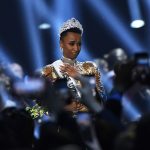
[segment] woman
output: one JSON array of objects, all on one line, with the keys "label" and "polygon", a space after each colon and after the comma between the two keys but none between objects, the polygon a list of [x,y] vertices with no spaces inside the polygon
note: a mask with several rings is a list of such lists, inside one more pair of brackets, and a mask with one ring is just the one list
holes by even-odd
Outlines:
[{"label": "woman", "polygon": [[102,85],[100,81],[100,72],[99,72],[97,67],[96,67],[95,63],[87,61],[85,62],[80,62],[76,60],[76,59],[80,52],[81,48],[83,30],[82,26],[79,22],[79,21],[74,18],[70,18],[72,19],[68,20],[61,26],[59,34],[60,38],[60,48],[62,52],[62,57],[61,59],[56,61],[51,64],[45,66],[42,71],[42,75],[47,78],[49,78],[52,82],[56,83],[54,82],[59,79],[66,78],[68,87],[75,93],[75,97],[71,104],[66,106],[66,110],[73,111],[87,111],[87,108],[77,101],[81,98],[81,96],[77,86],[81,86],[80,82],[76,78],[76,73],[79,73],[80,75],[93,76],[95,77],[96,89],[101,96],[101,104],[104,100],[104,90]]}]

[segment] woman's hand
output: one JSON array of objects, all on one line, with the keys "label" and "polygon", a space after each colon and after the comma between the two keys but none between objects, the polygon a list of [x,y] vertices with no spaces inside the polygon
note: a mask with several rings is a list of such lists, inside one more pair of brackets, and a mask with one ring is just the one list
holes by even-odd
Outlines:
[{"label": "woman's hand", "polygon": [[76,68],[66,63],[63,63],[65,64],[60,66],[60,70],[62,73],[67,75],[75,79],[79,79],[78,78],[80,75]]}]

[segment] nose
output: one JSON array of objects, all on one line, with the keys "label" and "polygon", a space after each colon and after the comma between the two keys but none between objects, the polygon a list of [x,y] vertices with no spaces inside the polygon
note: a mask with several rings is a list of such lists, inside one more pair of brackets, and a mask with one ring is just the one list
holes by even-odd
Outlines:
[{"label": "nose", "polygon": [[74,51],[80,51],[80,46],[77,44],[75,44],[74,47]]}]

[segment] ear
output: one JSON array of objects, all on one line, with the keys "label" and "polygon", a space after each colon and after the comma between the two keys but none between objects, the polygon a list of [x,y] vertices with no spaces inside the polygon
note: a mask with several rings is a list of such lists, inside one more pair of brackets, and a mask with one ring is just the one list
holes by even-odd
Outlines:
[{"label": "ear", "polygon": [[60,48],[63,48],[63,42],[64,41],[60,40]]}]

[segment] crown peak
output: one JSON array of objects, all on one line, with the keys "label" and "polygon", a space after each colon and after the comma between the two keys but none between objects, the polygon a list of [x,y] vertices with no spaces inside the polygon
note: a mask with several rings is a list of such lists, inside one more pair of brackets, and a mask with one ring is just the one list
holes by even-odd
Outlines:
[{"label": "crown peak", "polygon": [[73,28],[78,28],[81,32],[81,36],[83,34],[83,30],[82,26],[78,20],[74,18],[72,18],[70,19],[63,23],[64,24],[60,27],[59,34],[59,38],[60,36],[63,32]]}]

